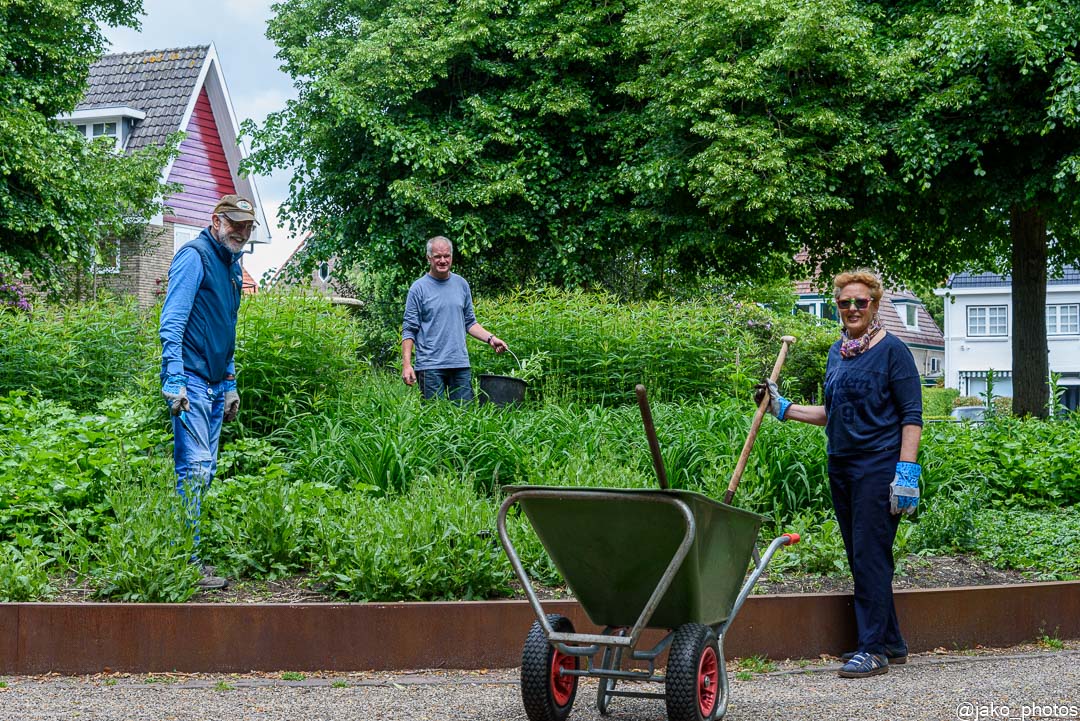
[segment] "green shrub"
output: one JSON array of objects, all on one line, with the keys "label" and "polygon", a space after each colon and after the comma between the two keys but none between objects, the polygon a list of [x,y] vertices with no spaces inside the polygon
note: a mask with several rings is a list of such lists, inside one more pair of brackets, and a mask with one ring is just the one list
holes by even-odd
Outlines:
[{"label": "green shrub", "polygon": [[959,390],[951,388],[925,387],[922,390],[923,411],[924,417],[948,417],[955,406],[954,402],[959,396]]},{"label": "green shrub", "polygon": [[1074,507],[1045,511],[998,507],[983,509],[975,515],[977,554],[998,568],[1013,568],[1031,571],[1037,580],[1080,580],[1080,554],[1075,553],[1080,540],[1080,507]]},{"label": "green shrub", "polygon": [[[546,289],[477,300],[477,312],[509,345],[519,358],[541,350],[549,354],[542,386],[544,398],[587,404],[620,404],[634,401],[633,386],[643,382],[656,402],[662,400],[749,396],[751,386],[770,372],[784,334],[796,335],[800,340],[790,352],[783,388],[794,398],[815,397],[823,378],[825,351],[837,336],[834,330],[800,314],[775,313],[756,304],[722,296],[693,301],[620,302],[613,295]],[[507,353],[499,356],[477,346],[471,357],[475,373],[509,373],[515,362]]]},{"label": "green shrub", "polygon": [[0,543],[0,558],[4,559],[0,564],[0,602],[23,602],[45,600],[53,591],[49,578],[49,568],[54,565],[54,560],[30,540],[20,537],[20,543]]},{"label": "green shrub", "polygon": [[131,602],[185,602],[195,593],[199,572],[196,566],[189,563],[194,547],[192,531],[188,524],[182,502],[175,491],[171,464],[160,460],[155,471],[143,480],[127,478],[118,480],[106,493],[105,503],[111,510],[111,518],[102,527],[99,539],[92,541],[70,528],[66,540],[72,561],[80,576],[88,579],[96,597]]},{"label": "green shrub", "polygon": [[113,396],[137,383],[136,379],[157,375],[160,359],[155,322],[149,313],[140,311],[134,299],[106,299],[62,306],[39,304],[33,314],[0,312],[0,395],[16,390],[35,391],[43,398],[61,401],[79,411],[90,411],[104,398]]},{"label": "green shrub", "polygon": [[977,542],[975,521],[976,513],[985,505],[986,495],[984,489],[973,485],[962,485],[957,488],[937,487],[932,495],[928,495],[921,500],[918,515],[918,521],[914,526],[910,548],[911,552],[949,553],[970,551],[975,548]]},{"label": "green shrub", "polygon": [[334,494],[318,510],[314,526],[315,543],[313,573],[335,593],[353,601],[369,601],[481,599],[508,595],[511,572],[495,533],[495,503],[480,496],[470,484],[448,476],[421,479],[406,494],[383,497],[360,494]]},{"label": "green shrub", "polygon": [[238,389],[241,395],[240,421],[248,432],[264,435],[282,426],[288,419],[310,412],[321,402],[335,398],[343,392],[349,377],[356,373],[361,361],[356,352],[362,340],[358,327],[343,308],[332,305],[325,297],[291,292],[270,292],[245,297],[238,320],[236,357]]},{"label": "green shrub", "polygon": [[164,406],[137,398],[114,398],[101,403],[97,414],[78,413],[65,403],[30,397],[17,391],[0,398],[0,493],[0,541],[21,535],[56,540],[55,516],[59,516],[89,539],[95,537],[102,515],[104,492],[117,477],[140,477],[151,458],[168,456]]}]

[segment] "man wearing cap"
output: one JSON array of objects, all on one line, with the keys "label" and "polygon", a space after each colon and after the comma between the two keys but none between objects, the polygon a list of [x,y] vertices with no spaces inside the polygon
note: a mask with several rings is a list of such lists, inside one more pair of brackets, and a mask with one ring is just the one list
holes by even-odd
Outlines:
[{"label": "man wearing cap", "polygon": [[253,203],[237,195],[224,195],[211,214],[211,224],[196,238],[183,246],[174,257],[168,274],[168,288],[161,314],[159,334],[162,346],[162,391],[172,415],[176,488],[183,501],[194,534],[195,550],[191,561],[200,567],[200,587],[210,589],[225,588],[227,579],[215,575],[214,568],[202,564],[199,555],[201,501],[216,471],[219,438],[223,421],[235,420],[240,404],[235,375],[234,352],[242,283],[240,258],[256,222]]}]

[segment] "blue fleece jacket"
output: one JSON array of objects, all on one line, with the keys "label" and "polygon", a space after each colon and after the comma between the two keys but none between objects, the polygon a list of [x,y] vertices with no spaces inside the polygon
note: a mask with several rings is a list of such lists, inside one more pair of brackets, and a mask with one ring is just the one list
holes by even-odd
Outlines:
[{"label": "blue fleece jacket", "polygon": [[169,273],[168,289],[162,310],[159,333],[162,345],[162,377],[187,372],[195,374],[210,383],[217,383],[235,372],[234,359],[237,320],[242,288],[242,272],[239,261],[242,253],[233,253],[212,236],[208,227],[196,238],[183,246],[174,257]]}]

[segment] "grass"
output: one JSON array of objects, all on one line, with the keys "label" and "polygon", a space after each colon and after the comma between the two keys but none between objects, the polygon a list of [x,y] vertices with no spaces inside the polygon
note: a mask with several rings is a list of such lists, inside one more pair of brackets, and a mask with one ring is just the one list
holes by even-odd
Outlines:
[{"label": "grass", "polygon": [[235,685],[229,683],[223,680],[218,680],[212,688],[216,691],[222,692],[235,690]]},{"label": "grass", "polygon": [[304,681],[306,678],[305,674],[297,672],[283,672],[280,676],[282,680],[287,681]]},{"label": "grass", "polygon": [[1064,642],[1059,638],[1045,634],[1044,634],[1038,638],[1038,645],[1043,648],[1049,650],[1064,650]]}]

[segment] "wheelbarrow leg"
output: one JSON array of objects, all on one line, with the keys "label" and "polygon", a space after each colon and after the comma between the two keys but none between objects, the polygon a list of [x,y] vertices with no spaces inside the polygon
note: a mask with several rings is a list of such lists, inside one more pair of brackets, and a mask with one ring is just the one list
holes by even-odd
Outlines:
[{"label": "wheelbarrow leg", "polygon": [[[617,679],[598,677],[597,709],[601,715],[608,715],[611,698],[610,693],[615,690]],[[600,670],[619,670],[621,666],[623,648],[607,646],[603,651]],[[623,635],[624,630],[619,630],[615,635]]]}]

